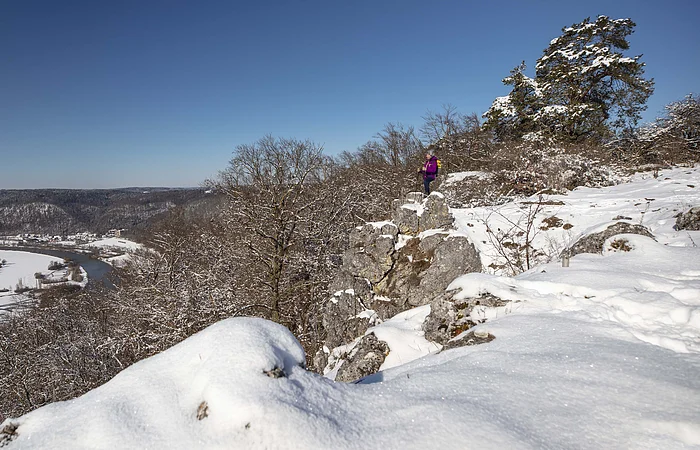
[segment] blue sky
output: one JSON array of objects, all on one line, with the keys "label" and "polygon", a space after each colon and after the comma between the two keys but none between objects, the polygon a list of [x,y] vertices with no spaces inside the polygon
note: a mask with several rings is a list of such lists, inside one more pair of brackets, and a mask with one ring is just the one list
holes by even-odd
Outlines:
[{"label": "blue sky", "polygon": [[643,54],[647,77],[656,78],[656,90],[644,119],[648,121],[659,115],[664,105],[691,92],[697,93],[700,68],[700,5],[694,0],[643,1],[422,1],[190,1],[168,0],[73,1],[0,0],[0,188],[103,188],[129,186],[195,186],[225,167],[237,145],[253,142],[267,134],[312,140],[323,145],[329,155],[358,148],[390,122],[419,127],[426,112],[452,103],[462,113],[485,112],[495,97],[509,93],[500,80],[524,59],[530,71],[550,40],[560,35],[561,28],[601,14],[616,18],[631,17],[637,24],[628,55]]}]

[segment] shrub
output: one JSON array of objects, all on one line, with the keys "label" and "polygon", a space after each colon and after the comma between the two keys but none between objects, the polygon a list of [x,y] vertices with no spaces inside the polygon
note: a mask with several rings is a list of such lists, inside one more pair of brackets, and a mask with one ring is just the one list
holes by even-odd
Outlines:
[{"label": "shrub", "polygon": [[58,261],[51,261],[48,266],[48,270],[54,271],[63,269],[67,266],[65,264]]}]

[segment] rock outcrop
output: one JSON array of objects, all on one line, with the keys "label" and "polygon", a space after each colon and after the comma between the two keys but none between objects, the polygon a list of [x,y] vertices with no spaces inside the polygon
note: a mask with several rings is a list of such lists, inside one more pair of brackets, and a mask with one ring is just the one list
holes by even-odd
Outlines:
[{"label": "rock outcrop", "polygon": [[582,253],[602,253],[604,244],[607,239],[613,236],[621,234],[636,234],[645,236],[654,239],[654,237],[647,227],[639,224],[631,224],[627,222],[618,222],[611,225],[603,231],[587,235],[579,239],[568,251],[568,256],[573,256]]},{"label": "rock outcrop", "polygon": [[395,199],[392,205],[393,207],[392,220],[397,226],[402,234],[413,234],[432,229],[452,227],[454,219],[450,213],[449,208],[444,196],[438,192],[433,192],[423,201],[423,194],[417,192],[413,192],[408,194],[405,199]]},{"label": "rock outcrop", "polygon": [[379,340],[372,332],[363,337],[348,356],[338,371],[335,380],[347,382],[354,381],[377,372],[381,366],[389,352],[389,346],[384,342]]},{"label": "rock outcrop", "polygon": [[443,348],[443,350],[447,350],[460,347],[466,346],[477,345],[490,342],[496,337],[487,332],[479,331],[468,331],[470,332],[463,333],[457,337],[449,341]]},{"label": "rock outcrop", "polygon": [[464,236],[455,236],[450,233],[454,220],[442,194],[434,192],[424,200],[422,193],[411,193],[403,201],[395,201],[392,221],[369,223],[352,231],[350,238],[350,246],[343,258],[343,266],[330,286],[335,293],[324,306],[322,314],[322,324],[326,331],[325,352],[319,352],[315,358],[315,366],[320,371],[327,363],[328,350],[347,344],[364,334],[369,327],[408,309],[445,299],[445,290],[451,281],[462,274],[482,271],[481,260],[473,244]]}]

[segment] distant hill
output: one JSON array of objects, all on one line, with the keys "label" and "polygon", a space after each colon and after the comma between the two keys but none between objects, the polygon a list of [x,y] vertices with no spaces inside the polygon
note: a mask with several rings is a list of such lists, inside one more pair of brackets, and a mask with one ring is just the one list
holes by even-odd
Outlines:
[{"label": "distant hill", "polygon": [[17,190],[0,190],[0,235],[13,235],[23,233],[34,233],[62,235],[82,231],[102,233],[115,228],[134,230],[141,229],[174,207],[180,206],[196,214],[204,214],[218,202],[216,195],[201,188],[124,188],[118,189],[83,190],[61,189]]}]

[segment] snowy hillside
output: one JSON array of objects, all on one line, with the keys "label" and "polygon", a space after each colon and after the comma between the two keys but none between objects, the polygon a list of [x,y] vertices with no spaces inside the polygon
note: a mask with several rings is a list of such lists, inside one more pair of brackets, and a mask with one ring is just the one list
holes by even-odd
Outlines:
[{"label": "snowy hillside", "polygon": [[[675,231],[675,215],[700,204],[700,168],[666,170],[656,178],[642,174],[623,185],[602,189],[579,189],[566,196],[549,196],[544,207],[532,214],[533,199],[492,209],[453,210],[459,228],[453,232],[469,236],[481,252],[487,273],[461,275],[450,284],[458,299],[488,293],[510,302],[504,307],[473,309],[471,319],[481,324],[468,331],[496,337],[488,343],[442,351],[424,338],[419,325],[430,306],[407,311],[368,330],[389,343],[390,351],[382,371],[355,384],[340,383],[302,369],[304,352],[288,330],[264,320],[236,318],[220,322],[165,352],[127,368],[108,383],[73,401],[53,404],[4,423],[0,443],[10,448],[429,448],[452,449],[477,448],[700,448],[700,247],[700,231]],[[529,216],[534,227],[530,237],[533,248],[550,250],[531,255],[531,269],[513,278],[502,275],[510,269],[493,238]],[[645,225],[656,238],[627,234],[606,240],[602,254],[575,254],[564,268],[558,256],[580,237],[605,228],[615,220]]]}]

